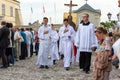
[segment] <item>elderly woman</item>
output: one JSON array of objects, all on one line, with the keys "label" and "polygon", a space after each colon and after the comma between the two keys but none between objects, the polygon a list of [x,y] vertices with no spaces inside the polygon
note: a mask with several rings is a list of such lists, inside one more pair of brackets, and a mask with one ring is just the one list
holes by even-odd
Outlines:
[{"label": "elderly woman", "polygon": [[99,27],[95,32],[99,42],[99,45],[96,51],[97,56],[96,57],[94,67],[94,80],[109,80],[109,76],[111,69],[112,71],[112,66],[111,62],[112,58],[111,53],[111,41],[107,34],[107,30],[101,27]]}]

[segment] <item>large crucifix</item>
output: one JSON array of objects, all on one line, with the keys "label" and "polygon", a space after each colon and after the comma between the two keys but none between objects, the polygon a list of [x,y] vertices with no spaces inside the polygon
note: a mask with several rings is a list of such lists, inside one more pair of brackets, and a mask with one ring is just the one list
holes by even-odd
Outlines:
[{"label": "large crucifix", "polygon": [[70,0],[70,4],[64,4],[64,6],[68,6],[70,8],[69,11],[68,21],[70,25],[74,28],[75,31],[76,29],[76,25],[72,20],[72,14],[71,16],[72,12],[72,7],[75,6],[79,6],[77,4],[73,4],[72,1],[73,0]]},{"label": "large crucifix", "polygon": [[64,4],[64,6],[68,6],[70,8],[69,11],[69,15],[71,16],[72,11],[72,7],[75,6],[79,6],[77,4],[73,4],[72,1],[73,0],[70,0],[70,4]]}]

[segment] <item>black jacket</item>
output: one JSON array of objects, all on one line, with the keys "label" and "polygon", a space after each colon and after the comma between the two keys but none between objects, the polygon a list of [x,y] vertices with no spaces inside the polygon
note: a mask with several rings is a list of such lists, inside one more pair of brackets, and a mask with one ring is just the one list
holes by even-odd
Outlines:
[{"label": "black jacket", "polygon": [[0,30],[0,48],[7,48],[9,44],[9,36],[10,32],[8,28],[5,26],[3,26]]}]

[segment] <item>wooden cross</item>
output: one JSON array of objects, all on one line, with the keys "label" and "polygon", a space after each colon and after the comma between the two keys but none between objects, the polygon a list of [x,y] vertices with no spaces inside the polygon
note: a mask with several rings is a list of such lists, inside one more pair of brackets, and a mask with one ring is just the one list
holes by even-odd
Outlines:
[{"label": "wooden cross", "polygon": [[77,4],[73,4],[72,1],[73,0],[70,0],[70,4],[64,4],[64,6],[68,6],[70,8],[69,11],[69,15],[71,16],[72,11],[72,7],[75,6],[79,6]]}]

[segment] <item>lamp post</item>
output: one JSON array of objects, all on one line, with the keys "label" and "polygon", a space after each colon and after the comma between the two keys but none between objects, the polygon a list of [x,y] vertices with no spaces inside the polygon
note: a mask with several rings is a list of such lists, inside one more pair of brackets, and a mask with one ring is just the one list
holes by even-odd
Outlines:
[{"label": "lamp post", "polygon": [[113,15],[109,12],[107,15],[109,20],[110,22],[111,20],[111,16]]},{"label": "lamp post", "polygon": [[117,15],[117,18],[119,22],[120,20],[120,11]]}]

